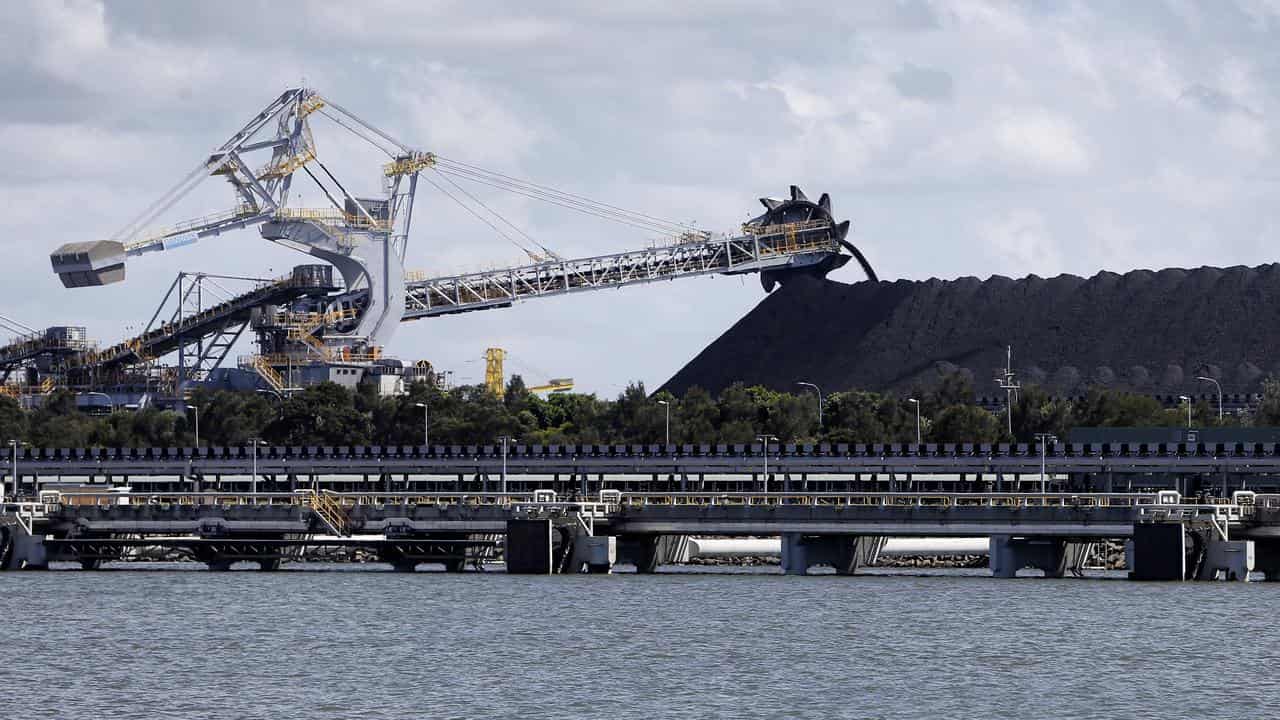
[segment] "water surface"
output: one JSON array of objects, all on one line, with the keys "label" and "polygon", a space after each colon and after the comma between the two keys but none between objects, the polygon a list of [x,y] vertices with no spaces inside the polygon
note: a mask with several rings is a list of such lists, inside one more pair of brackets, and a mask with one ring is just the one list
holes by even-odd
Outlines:
[{"label": "water surface", "polygon": [[528,577],[491,573],[392,573],[365,566],[299,565],[278,573],[196,571],[194,565],[124,570],[0,574],[0,609],[5,619],[6,651],[0,679],[9,697],[5,718],[364,718],[472,717],[626,718],[979,718],[1280,717],[1280,654],[1275,645],[1280,586],[1236,583],[1141,584],[1112,575],[1098,579],[990,579],[984,571],[877,572],[859,577],[785,577],[763,568],[598,576]]}]

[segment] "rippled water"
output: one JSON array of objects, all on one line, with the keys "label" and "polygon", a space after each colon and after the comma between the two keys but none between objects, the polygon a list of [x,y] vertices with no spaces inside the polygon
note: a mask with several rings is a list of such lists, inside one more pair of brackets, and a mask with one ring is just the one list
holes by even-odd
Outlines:
[{"label": "rippled water", "polygon": [[417,718],[421,717],[686,718],[943,718],[1280,717],[1280,653],[1275,644],[1280,587],[1260,583],[1140,584],[1114,578],[1089,580],[989,579],[983,571],[902,575],[783,577],[768,570],[599,576],[525,577],[493,573],[403,575],[364,568],[301,565],[279,573],[150,571],[133,568],[122,571],[0,574],[6,650],[0,677],[7,698],[0,716],[19,718]]}]

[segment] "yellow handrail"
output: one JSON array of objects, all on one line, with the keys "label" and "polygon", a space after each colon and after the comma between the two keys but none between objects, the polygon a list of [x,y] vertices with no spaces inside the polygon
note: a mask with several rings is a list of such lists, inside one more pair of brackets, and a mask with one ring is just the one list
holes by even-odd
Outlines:
[{"label": "yellow handrail", "polygon": [[340,535],[349,535],[348,519],[341,503],[326,493],[313,492],[308,498],[310,506],[333,531]]}]

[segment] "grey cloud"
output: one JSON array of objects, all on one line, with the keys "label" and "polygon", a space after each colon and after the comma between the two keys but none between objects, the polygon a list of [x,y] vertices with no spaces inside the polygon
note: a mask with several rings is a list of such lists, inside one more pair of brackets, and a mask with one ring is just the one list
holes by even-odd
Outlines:
[{"label": "grey cloud", "polygon": [[1256,111],[1240,103],[1227,93],[1221,90],[1200,84],[1196,84],[1186,89],[1180,98],[1207,111],[1216,113],[1241,112],[1252,115],[1258,115]]},{"label": "grey cloud", "polygon": [[950,74],[943,70],[918,66],[908,63],[890,75],[890,79],[900,94],[905,97],[933,102],[946,102],[952,100],[953,88],[953,80]]},{"label": "grey cloud", "polygon": [[917,30],[932,30],[940,27],[940,22],[937,14],[932,6],[924,0],[900,0],[894,9],[893,17],[902,29]]}]

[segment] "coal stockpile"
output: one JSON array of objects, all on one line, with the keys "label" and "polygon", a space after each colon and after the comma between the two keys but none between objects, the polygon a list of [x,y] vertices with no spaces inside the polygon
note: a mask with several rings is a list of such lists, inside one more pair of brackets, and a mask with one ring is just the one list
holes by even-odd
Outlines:
[{"label": "coal stockpile", "polygon": [[795,392],[797,380],[816,383],[828,392],[850,389],[906,391],[934,383],[944,373],[959,372],[971,374],[978,394],[995,394],[994,379],[1005,364],[1006,346],[1013,346],[1013,366],[1023,384],[1039,384],[1057,394],[1080,394],[1096,386],[1155,394],[1204,393],[1207,387],[1195,379],[1199,374],[1219,379],[1225,394],[1257,393],[1265,376],[1280,373],[1280,264],[1255,267],[1137,270],[1122,275],[1105,271],[1087,279],[1076,276],[1006,278],[844,283],[801,276],[791,277],[670,379],[664,388],[679,394],[696,385],[715,393],[736,381]]}]

